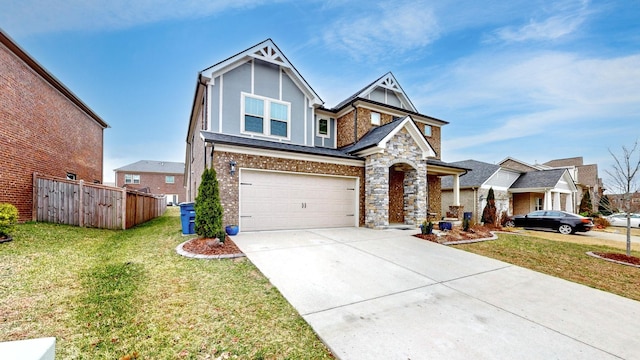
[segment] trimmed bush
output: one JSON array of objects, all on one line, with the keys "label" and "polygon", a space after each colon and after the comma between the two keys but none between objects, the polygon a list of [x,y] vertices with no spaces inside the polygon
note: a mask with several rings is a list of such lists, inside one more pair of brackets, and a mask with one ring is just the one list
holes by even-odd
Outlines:
[{"label": "trimmed bush", "polygon": [[17,208],[13,205],[8,203],[0,203],[0,237],[8,237],[13,230],[14,226],[18,219],[18,212]]},{"label": "trimmed bush", "polygon": [[195,231],[200,237],[207,238],[218,238],[221,242],[225,241],[226,234],[223,224],[223,208],[221,204],[219,192],[219,187],[215,170],[213,168],[209,169],[205,169],[202,175],[201,183],[198,189],[198,194],[194,206],[196,214],[195,219]]}]

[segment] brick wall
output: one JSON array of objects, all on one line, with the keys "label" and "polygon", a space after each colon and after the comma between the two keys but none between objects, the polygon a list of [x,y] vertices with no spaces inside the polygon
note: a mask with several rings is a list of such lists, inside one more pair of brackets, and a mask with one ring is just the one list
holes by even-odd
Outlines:
[{"label": "brick wall", "polygon": [[353,111],[337,119],[337,147],[339,148],[355,143],[354,130],[354,111]]},{"label": "brick wall", "polygon": [[[435,159],[440,160],[441,160],[441,128],[436,126],[432,126],[431,131],[432,132],[431,136],[425,136],[426,139],[433,149],[435,151],[436,155]],[[419,129],[422,131],[423,133],[423,129]]]},{"label": "brick wall", "polygon": [[[359,202],[360,206],[360,216],[359,223],[363,226],[365,213],[364,204],[365,184],[363,167],[321,163],[309,161],[294,160],[242,154],[215,151],[213,162],[217,175],[221,200],[222,205],[224,209],[224,224],[239,224],[239,171],[243,168],[274,170],[282,171],[332,175],[352,176],[360,178],[360,198]],[[232,160],[237,162],[237,173],[232,177],[229,170],[229,162]]]},{"label": "brick wall", "polygon": [[76,174],[78,180],[84,180],[88,182],[102,181],[103,159],[103,127],[42,78],[4,46],[0,46],[0,201],[14,204],[19,209],[20,221],[31,220],[32,206],[32,178],[34,171],[46,175],[65,178],[68,172]]},{"label": "brick wall", "polygon": [[[140,175],[140,184],[131,184],[127,187],[134,189],[140,189],[148,187],[152,194],[158,195],[177,194],[178,196],[178,202],[182,202],[186,201],[186,190],[183,185],[184,179],[184,173],[176,174],[152,173],[120,171],[116,173],[116,183],[119,187],[125,185],[125,174]],[[174,183],[166,183],[166,176],[174,176]]]},{"label": "brick wall", "polygon": [[[432,213],[437,213],[436,219],[440,219],[446,213],[441,211],[443,201],[442,197],[441,184],[441,180],[439,176],[432,175],[427,176],[428,195],[428,211]],[[447,209],[451,203],[446,205]]]}]

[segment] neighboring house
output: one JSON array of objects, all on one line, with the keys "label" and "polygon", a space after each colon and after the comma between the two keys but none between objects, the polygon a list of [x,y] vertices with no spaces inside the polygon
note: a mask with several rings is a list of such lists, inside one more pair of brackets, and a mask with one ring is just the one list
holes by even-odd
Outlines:
[{"label": "neighboring house", "polygon": [[[481,221],[482,212],[485,206],[489,189],[493,187],[498,213],[505,211],[510,215],[527,213],[537,210],[562,210],[574,212],[577,189],[568,170],[563,168],[555,169],[535,170],[518,161],[519,170],[473,160],[450,163],[454,165],[470,169],[468,173],[460,177],[460,204],[474,213],[472,218],[477,222]],[[453,192],[451,177],[443,177],[442,185],[443,202],[448,201]]]},{"label": "neighboring house", "polygon": [[599,177],[597,164],[589,164],[585,165],[582,157],[573,157],[575,158],[557,159],[546,162],[542,165],[554,168],[567,168],[571,173],[578,188],[578,197],[576,203],[580,204],[584,193],[589,190],[592,201],[593,212],[597,212],[600,199],[603,196],[604,190],[602,179]]},{"label": "neighboring house", "polygon": [[625,203],[625,194],[607,194],[611,204],[612,210],[613,211],[625,212],[626,206],[629,206],[629,212],[640,213],[640,191],[636,191],[629,194],[627,200],[628,198],[628,203]]},{"label": "neighboring house", "polygon": [[604,190],[602,179],[598,177],[598,171],[597,164],[590,164],[584,165],[583,158],[579,157],[557,159],[546,162],[542,164],[529,164],[513,158],[509,157],[498,163],[503,167],[526,172],[540,170],[563,169],[567,169],[573,180],[577,189],[576,197],[574,201],[577,207],[571,212],[575,212],[582,199],[584,193],[588,191],[592,200],[592,211],[597,213],[599,200],[603,194]]},{"label": "neighboring house", "polygon": [[[224,213],[224,224],[239,224],[241,231],[258,230],[358,226],[385,228],[393,224],[414,225],[424,220],[429,212],[441,213],[440,176],[453,174],[456,178],[466,170],[440,161],[441,143],[441,129],[447,122],[419,113],[391,73],[385,74],[333,108],[326,108],[322,100],[273,42],[269,39],[199,72],[197,80],[187,136],[185,179],[188,202],[195,199],[203,170],[212,166],[216,171]],[[453,200],[454,211],[460,211],[459,204]]]},{"label": "neighboring house", "polygon": [[43,175],[73,179],[94,183],[101,183],[103,174],[103,130],[109,126],[82,101],[28,54],[7,35],[0,30],[0,203],[5,202],[12,203],[18,208],[20,221],[32,220],[33,207],[33,174],[37,172]]},{"label": "neighboring house", "polygon": [[184,176],[185,168],[184,163],[176,162],[143,160],[129,164],[114,170],[115,174],[115,186],[131,188],[156,195],[165,195],[167,199],[167,204],[174,205],[186,201],[186,191],[184,185]]},{"label": "neighboring house", "polygon": [[[511,212],[511,195],[509,192],[509,188],[518,178],[521,174],[520,172],[502,168],[497,165],[482,162],[474,160],[458,161],[451,164],[470,169],[470,171],[460,177],[460,203],[464,208],[466,212],[472,212],[472,217],[478,224],[481,220],[482,212],[486,203],[489,189],[493,187],[498,215],[504,211]],[[442,194],[443,204],[450,202],[453,198],[453,176],[442,177]],[[445,212],[444,207],[441,211]]]}]

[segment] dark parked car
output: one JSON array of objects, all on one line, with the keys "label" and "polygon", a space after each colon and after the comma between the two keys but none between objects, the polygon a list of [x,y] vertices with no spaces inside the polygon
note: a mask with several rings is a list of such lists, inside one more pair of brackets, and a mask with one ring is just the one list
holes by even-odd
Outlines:
[{"label": "dark parked car", "polygon": [[507,222],[506,226],[512,226],[528,228],[539,228],[556,230],[563,234],[569,234],[577,232],[586,232],[591,230],[594,225],[592,219],[583,216],[562,211],[550,210],[542,210],[540,211],[535,211],[525,215],[518,215],[514,216]]}]

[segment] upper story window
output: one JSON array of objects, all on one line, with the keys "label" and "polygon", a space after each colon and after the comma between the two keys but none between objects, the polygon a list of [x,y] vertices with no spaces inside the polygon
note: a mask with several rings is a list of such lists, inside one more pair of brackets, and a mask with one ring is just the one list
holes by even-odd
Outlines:
[{"label": "upper story window", "polygon": [[66,177],[67,180],[76,180],[77,177],[75,173],[67,172]]},{"label": "upper story window", "polygon": [[371,124],[374,125],[380,125],[381,121],[380,113],[375,112],[371,112]]},{"label": "upper story window", "polygon": [[172,184],[176,181],[175,180],[174,176],[165,176],[165,183]]},{"label": "upper story window", "polygon": [[125,184],[140,184],[140,175],[126,174],[125,175]]},{"label": "upper story window", "polygon": [[242,132],[258,134],[280,138],[290,138],[290,104],[272,99],[242,93],[243,107]]},{"label": "upper story window", "polygon": [[426,125],[425,123],[424,127],[424,131],[423,129],[424,135],[429,137],[432,136],[432,127],[430,125]]},{"label": "upper story window", "polygon": [[316,135],[320,137],[328,137],[329,135],[329,120],[327,119],[318,119],[317,126],[317,133]]}]

